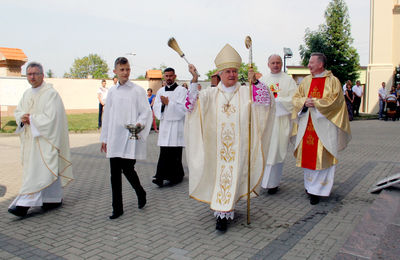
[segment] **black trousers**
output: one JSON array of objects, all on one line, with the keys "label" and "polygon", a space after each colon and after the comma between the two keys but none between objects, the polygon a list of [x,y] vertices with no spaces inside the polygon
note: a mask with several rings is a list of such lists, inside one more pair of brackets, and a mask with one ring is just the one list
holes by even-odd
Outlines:
[{"label": "black trousers", "polygon": [[160,147],[160,153],[155,178],[161,180],[168,180],[177,183],[183,180],[184,172],[182,162],[182,155],[183,147]]},{"label": "black trousers", "polygon": [[355,94],[353,105],[353,109],[354,113],[353,114],[358,116],[359,114],[359,110],[361,102],[361,98],[356,95]]},{"label": "black trousers", "polygon": [[120,158],[116,157],[117,158],[110,158],[111,179],[112,197],[112,204],[114,212],[123,212],[122,191],[122,179],[121,177],[123,173],[135,191],[138,197],[142,196],[146,193],[141,185],[139,178],[134,168],[136,161],[137,160],[131,159]]},{"label": "black trousers", "polygon": [[98,123],[98,127],[99,129],[102,125],[102,118],[103,110],[103,106],[100,102],[99,104],[99,108]]}]

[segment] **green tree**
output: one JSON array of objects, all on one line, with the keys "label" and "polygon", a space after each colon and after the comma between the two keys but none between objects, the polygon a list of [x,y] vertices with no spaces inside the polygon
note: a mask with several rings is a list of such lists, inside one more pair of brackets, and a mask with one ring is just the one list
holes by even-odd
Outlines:
[{"label": "green tree", "polygon": [[46,73],[47,77],[49,78],[53,78],[54,76],[54,74],[52,70],[50,68]]},{"label": "green tree", "polygon": [[300,54],[302,58],[302,64],[307,65],[311,52],[322,52],[326,55],[328,62],[327,67],[342,83],[349,79],[353,81],[358,78],[359,70],[359,56],[356,49],[352,47],[353,39],[351,36],[351,26],[347,6],[344,0],[331,0],[324,14],[325,18],[325,24],[321,25],[317,31],[311,31],[306,28],[305,38],[305,44],[300,46]]},{"label": "green tree", "polygon": [[74,64],[70,69],[70,74],[69,72],[70,77],[75,78],[88,78],[88,76],[97,79],[108,78],[108,71],[109,69],[107,63],[99,55],[95,54],[90,54],[82,58],[78,58],[74,60]]},{"label": "green tree", "polygon": [[[239,81],[243,83],[248,81],[248,75],[249,65],[242,62],[238,72],[239,73],[238,77]],[[218,70],[216,69],[212,69],[214,70],[209,70],[206,74],[208,78],[208,80],[211,80],[211,76]],[[256,72],[258,72],[258,70],[257,66],[253,63],[253,70]]]},{"label": "green tree", "polygon": [[136,79],[140,80],[145,79],[145,76],[143,75],[139,75]]},{"label": "green tree", "polygon": [[163,72],[167,67],[168,66],[163,63],[161,63],[158,68],[154,67],[153,66],[152,70],[161,70]]},{"label": "green tree", "polygon": [[312,31],[311,32],[309,28],[307,28],[305,33],[304,42],[305,40],[305,45],[300,45],[299,50],[300,50],[300,54],[302,58],[302,64],[303,66],[307,66],[312,52],[317,52],[326,53],[329,51],[327,50],[328,44],[326,38],[325,39],[324,34],[321,29],[317,31]]}]

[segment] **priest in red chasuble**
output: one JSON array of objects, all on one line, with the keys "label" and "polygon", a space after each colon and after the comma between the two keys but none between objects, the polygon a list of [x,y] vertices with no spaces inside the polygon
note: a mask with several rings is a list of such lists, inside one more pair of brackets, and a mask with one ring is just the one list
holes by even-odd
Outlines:
[{"label": "priest in red chasuble", "polygon": [[335,167],[338,162],[337,157],[338,152],[346,148],[347,144],[351,138],[350,126],[341,84],[339,80],[329,71],[325,69],[327,60],[324,54],[320,53],[312,53],[308,65],[311,75],[304,78],[292,100],[294,107],[292,118],[295,122],[293,132],[296,137],[294,154],[296,158],[296,166],[304,169],[304,183],[306,191],[310,196],[310,203],[313,205],[318,204],[321,196],[329,196],[333,185],[334,179]]}]

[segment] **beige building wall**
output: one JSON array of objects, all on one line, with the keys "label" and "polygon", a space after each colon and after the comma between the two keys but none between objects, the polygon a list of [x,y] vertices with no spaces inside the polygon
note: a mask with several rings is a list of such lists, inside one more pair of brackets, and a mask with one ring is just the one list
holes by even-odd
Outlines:
[{"label": "beige building wall", "polygon": [[399,0],[370,0],[370,51],[369,62],[367,73],[367,83],[365,104],[367,113],[377,113],[379,108],[378,99],[378,92],[382,82],[386,83],[387,92],[393,84],[393,75],[395,67],[400,63],[400,5]]},{"label": "beige building wall", "polygon": [[[54,88],[58,91],[63,101],[67,113],[98,112],[98,105],[97,92],[101,84],[101,80],[95,79],[77,79],[55,78],[46,78],[45,81],[52,84]],[[13,116],[14,110],[26,89],[31,87],[25,77],[0,77],[0,100],[1,112],[3,116]],[[146,90],[149,86],[149,82],[146,80],[134,80],[133,82],[137,84]],[[112,80],[108,80],[106,85],[109,89],[113,84]]]}]

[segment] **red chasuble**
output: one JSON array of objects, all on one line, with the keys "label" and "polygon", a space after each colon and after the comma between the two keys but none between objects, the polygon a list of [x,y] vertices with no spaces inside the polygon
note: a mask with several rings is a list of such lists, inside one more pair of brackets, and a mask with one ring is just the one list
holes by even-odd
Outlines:
[{"label": "red chasuble", "polygon": [[[313,126],[312,120],[310,115],[308,119],[307,127],[302,141],[302,158],[301,167],[313,170],[317,169],[316,168],[318,145],[319,139],[315,130]],[[320,99],[323,95],[325,82],[325,77],[321,78],[314,78],[312,79],[308,95],[309,98],[316,98]]]}]

